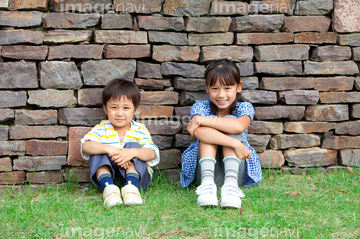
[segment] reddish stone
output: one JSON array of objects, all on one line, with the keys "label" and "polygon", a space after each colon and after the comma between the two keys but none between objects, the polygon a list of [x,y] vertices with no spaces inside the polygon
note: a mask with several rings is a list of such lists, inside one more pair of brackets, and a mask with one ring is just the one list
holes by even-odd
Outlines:
[{"label": "reddish stone", "polygon": [[345,46],[334,46],[328,45],[330,46],[321,46],[315,47],[312,51],[312,53],[310,59],[314,61],[337,61],[350,60],[351,56],[351,47]]},{"label": "reddish stone", "polygon": [[322,44],[327,43],[336,44],[337,42],[337,33],[333,32],[302,32],[294,35],[294,43],[299,43],[318,44]]},{"label": "reddish stone", "polygon": [[26,141],[0,141],[0,155],[3,156],[24,155],[25,153],[26,145]]},{"label": "reddish stone", "polygon": [[200,47],[196,46],[181,46],[163,45],[157,46],[159,45],[154,45],[153,48],[153,59],[160,62],[175,61],[198,61],[200,52]]},{"label": "reddish stone", "polygon": [[276,150],[266,150],[265,152],[261,153],[258,154],[262,168],[279,168],[284,165],[285,162],[284,157],[282,151]]},{"label": "reddish stone", "polygon": [[166,79],[159,80],[151,79],[145,79],[135,78],[135,82],[138,86],[141,89],[158,90],[162,91],[163,90],[167,87],[171,87],[171,83],[170,80]]},{"label": "reddish stone", "polygon": [[343,61],[333,62],[329,61],[321,62],[305,61],[304,64],[304,73],[307,75],[353,75],[359,73],[359,69],[357,65],[354,61]]},{"label": "reddish stone", "polygon": [[0,11],[0,24],[1,26],[10,27],[22,28],[29,27],[40,27],[42,19],[42,13],[38,11]]},{"label": "reddish stone", "polygon": [[56,124],[57,122],[57,111],[55,110],[15,110],[15,124],[18,125],[45,125]]},{"label": "reddish stone", "polygon": [[68,158],[68,162],[67,164],[71,166],[83,166],[88,167],[88,161],[82,158],[80,150],[81,146],[80,140],[91,130],[91,127],[70,127],[69,132],[69,141]]},{"label": "reddish stone", "polygon": [[22,139],[41,138],[63,138],[67,137],[68,130],[66,126],[14,126],[10,128],[10,139]]},{"label": "reddish stone", "polygon": [[284,125],[284,131],[289,132],[306,134],[307,133],[323,133],[335,129],[336,124],[335,123],[323,122],[285,122]]},{"label": "reddish stone", "polygon": [[319,146],[320,144],[320,138],[318,135],[310,134],[297,134],[293,135],[287,134],[282,134],[280,135],[276,135],[271,138],[270,143],[270,147],[273,149],[277,149],[298,148],[305,148]]},{"label": "reddish stone", "polygon": [[89,14],[85,13],[81,14],[73,13],[49,13],[45,15],[44,21],[43,28],[52,28],[73,29],[83,29],[96,26],[99,23],[100,19],[100,14],[94,13]]},{"label": "reddish stone", "polygon": [[318,91],[310,90],[290,90],[292,91],[287,91],[279,92],[279,98],[282,102],[282,99],[286,104],[290,104],[297,105],[295,104],[306,105],[314,105],[318,103],[319,99],[319,93]]},{"label": "reddish stone", "polygon": [[277,43],[279,44],[284,43],[288,43],[293,42],[294,38],[294,34],[292,33],[237,33],[236,36],[235,43],[238,45],[251,45],[268,44]]},{"label": "reddish stone", "polygon": [[69,58],[78,59],[102,59],[103,46],[101,45],[90,44],[82,45],[68,45],[64,45],[54,46],[50,46],[49,49],[49,53],[48,58],[49,60],[58,59],[71,59]]},{"label": "reddish stone", "polygon": [[230,45],[233,43],[234,39],[234,33],[230,32],[225,32],[227,33],[209,33],[205,34],[191,33],[188,34],[188,44],[191,45],[203,46],[210,45]]},{"label": "reddish stone", "polygon": [[335,133],[338,134],[356,135],[360,135],[360,121],[346,121],[348,122],[344,122],[338,123],[336,124]]},{"label": "reddish stone", "polygon": [[55,44],[64,43],[68,43],[85,42],[89,42],[92,38],[92,31],[86,30],[66,30],[58,29],[56,30],[50,30],[46,33],[44,35],[44,42],[48,44],[52,44],[57,43]]},{"label": "reddish stone", "polygon": [[62,171],[47,171],[42,172],[38,172],[28,173],[26,175],[26,181],[30,183],[48,184],[55,183],[61,183],[63,182],[63,178]]},{"label": "reddish stone", "polygon": [[310,121],[323,121],[321,122],[328,121],[344,121],[349,119],[349,113],[348,106],[346,105],[317,105],[315,106],[308,106],[305,113],[305,120]]},{"label": "reddish stone", "polygon": [[137,17],[138,21],[138,25],[140,29],[151,30],[161,30],[161,31],[165,30],[169,30],[180,31],[184,30],[184,21],[182,17],[162,17],[144,16],[138,15]]},{"label": "reddish stone", "polygon": [[0,184],[12,185],[13,184],[22,184],[25,180],[25,172],[23,171],[11,171],[13,172],[8,172],[0,173],[0,178],[3,180],[0,180]]},{"label": "reddish stone", "polygon": [[169,106],[150,106],[140,105],[135,115],[136,118],[152,118],[156,117],[158,118],[171,117],[173,114],[173,108],[175,107]]},{"label": "reddish stone", "polygon": [[[140,78],[145,78],[147,79],[152,78],[161,79],[162,77],[160,68],[160,64],[153,64],[145,62],[139,61],[137,61],[137,76]],[[163,81],[166,82],[166,80]]]},{"label": "reddish stone", "polygon": [[89,88],[87,89],[79,89],[78,92],[78,105],[87,107],[90,106],[102,106],[102,94],[103,88]]},{"label": "reddish stone", "polygon": [[310,31],[323,32],[327,32],[329,28],[331,21],[330,17],[324,16],[293,16],[291,17],[286,17],[284,21],[285,25],[284,26],[287,31],[292,32],[305,32]]},{"label": "reddish stone", "polygon": [[350,113],[352,118],[360,118],[360,104],[354,104],[350,106]]},{"label": "reddish stone", "polygon": [[29,140],[27,143],[26,153],[27,155],[40,156],[50,156],[67,155],[67,141],[51,141],[33,140]]},{"label": "reddish stone", "polygon": [[356,148],[360,148],[360,136],[331,136],[329,137],[325,137],[322,146],[322,148],[329,149],[337,149]]},{"label": "reddish stone", "polygon": [[352,90],[354,82],[354,77],[337,76],[335,77],[319,77],[315,78],[315,89],[319,91],[348,91]]},{"label": "reddish stone", "polygon": [[254,121],[252,125],[249,127],[248,132],[248,133],[253,134],[279,134],[283,133],[283,124],[281,123],[276,122],[258,121]]},{"label": "reddish stone", "polygon": [[350,32],[359,32],[360,30],[360,23],[359,25],[360,19],[359,13],[360,11],[360,2],[357,0],[336,0],[335,2],[334,0],[333,22],[333,27],[334,31],[343,33]]},{"label": "reddish stone", "polygon": [[9,3],[9,10],[27,10],[34,9],[38,10],[45,11],[49,8],[48,7],[49,0],[10,0]]},{"label": "reddish stone", "polygon": [[41,32],[40,31],[20,30],[0,30],[0,45],[24,44],[34,44],[38,45],[43,43],[43,37]]},{"label": "reddish stone", "polygon": [[105,14],[102,16],[101,27],[103,29],[131,29],[133,28],[132,24],[132,16],[129,14]]},{"label": "reddish stone", "polygon": [[231,17],[187,17],[189,18],[185,18],[185,31],[192,32],[206,33],[211,32],[228,32],[231,21]]},{"label": "reddish stone", "polygon": [[320,95],[320,99],[321,103],[356,103],[360,102],[360,92],[321,92]]},{"label": "reddish stone", "polygon": [[147,36],[147,32],[145,31],[140,31],[120,30],[95,30],[94,33],[94,39],[95,43],[99,43],[101,44],[105,43],[126,44],[146,44],[148,43]]},{"label": "reddish stone", "polygon": [[151,57],[151,45],[147,44],[145,45],[110,45],[106,46],[104,50],[105,58],[138,58]]},{"label": "reddish stone", "polygon": [[301,75],[303,72],[302,62],[300,61],[287,61],[283,62],[255,62],[255,69],[256,73],[261,73],[275,75]]},{"label": "reddish stone", "polygon": [[333,165],[337,163],[337,151],[335,150],[328,150],[322,149],[315,147],[316,148],[288,150],[284,152],[284,156],[289,165],[293,166],[293,165],[301,167],[313,167],[322,166]]},{"label": "reddish stone", "polygon": [[304,117],[305,107],[306,106],[270,106],[268,107],[255,107],[255,119],[261,120],[265,120],[276,119],[286,118],[292,121],[299,120],[300,120]]},{"label": "reddish stone", "polygon": [[141,103],[139,104],[146,105],[164,105],[168,104],[170,105],[177,104],[178,102],[179,97],[179,93],[175,92],[169,92],[171,91],[165,92],[166,91],[160,92],[141,92]]},{"label": "reddish stone", "polygon": [[[360,167],[360,149],[342,149],[344,150],[340,150],[340,164],[350,166]],[[346,170],[348,170],[347,167]]]},{"label": "reddish stone", "polygon": [[23,60],[45,60],[48,53],[48,46],[34,46],[18,45],[14,45],[12,46],[3,46],[2,55],[3,57],[8,58]]},{"label": "reddish stone", "polygon": [[4,158],[0,158],[0,171],[3,172],[3,171],[7,172],[12,171],[12,163],[10,157],[6,157]]},{"label": "reddish stone", "polygon": [[208,62],[208,61],[224,59],[224,58],[235,61],[246,61],[250,62],[253,58],[253,56],[254,56],[252,47],[244,46],[209,46],[207,47],[202,47],[202,52],[200,61],[203,62]]},{"label": "reddish stone", "polygon": [[314,89],[315,85],[314,84],[314,78],[312,77],[263,77],[260,82],[260,89],[279,91],[284,90],[297,90]]},{"label": "reddish stone", "polygon": [[28,102],[30,104],[34,104],[40,107],[48,107],[46,108],[53,107],[59,108],[62,107],[73,107],[77,104],[77,100],[75,96],[74,95],[74,91],[72,90],[58,90],[48,89],[46,90],[29,90],[28,93],[29,97]]},{"label": "reddish stone", "polygon": [[84,183],[91,182],[90,177],[90,169],[86,168],[82,169],[76,168],[78,169],[71,169],[67,171],[64,173],[64,177],[65,181],[81,183]]}]

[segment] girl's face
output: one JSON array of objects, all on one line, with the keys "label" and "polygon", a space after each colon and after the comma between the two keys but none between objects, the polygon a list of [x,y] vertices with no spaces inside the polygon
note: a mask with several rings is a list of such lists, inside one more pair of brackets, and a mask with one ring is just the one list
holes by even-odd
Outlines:
[{"label": "girl's face", "polygon": [[232,104],[235,100],[238,92],[239,94],[242,90],[242,82],[241,80],[239,84],[233,85],[221,85],[218,79],[216,83],[216,84],[212,86],[206,86],[206,92],[210,94],[209,95],[210,99],[212,102],[216,107],[219,112],[217,113],[220,115],[227,115],[231,113],[230,108]]}]

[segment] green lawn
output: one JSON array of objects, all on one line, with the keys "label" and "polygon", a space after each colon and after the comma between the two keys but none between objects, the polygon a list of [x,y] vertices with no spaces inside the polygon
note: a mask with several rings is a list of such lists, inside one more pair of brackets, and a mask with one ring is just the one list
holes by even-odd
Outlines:
[{"label": "green lawn", "polygon": [[340,171],[328,173],[323,173],[312,171],[307,175],[290,175],[273,171],[263,170],[263,181],[260,185],[243,189],[246,196],[243,200],[242,209],[201,208],[196,205],[195,187],[184,189],[171,182],[166,181],[164,176],[156,176],[153,183],[143,197],[145,203],[140,206],[131,207],[121,206],[110,209],[105,209],[102,204],[102,195],[92,186],[88,189],[73,189],[70,184],[66,187],[58,189],[54,187],[36,192],[5,192],[1,198],[0,221],[0,232],[1,238],[69,238],[73,237],[88,238],[182,238],[186,237],[205,238],[360,238],[360,168],[352,171]]}]

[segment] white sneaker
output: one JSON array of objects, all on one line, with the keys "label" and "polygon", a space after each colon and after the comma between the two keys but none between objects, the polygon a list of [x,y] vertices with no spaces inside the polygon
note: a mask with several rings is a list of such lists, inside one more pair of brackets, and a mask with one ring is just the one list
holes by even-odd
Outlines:
[{"label": "white sneaker", "polygon": [[115,185],[110,185],[106,184],[106,186],[103,192],[103,197],[104,205],[110,208],[123,203],[120,196],[120,192],[119,188]]},{"label": "white sneaker", "polygon": [[215,183],[204,183],[197,188],[196,192],[198,196],[197,204],[201,207],[206,206],[218,206],[217,191],[217,185],[216,187]]},{"label": "white sneaker", "polygon": [[221,189],[221,207],[228,207],[241,208],[241,198],[245,197],[244,193],[242,191],[238,186],[233,184],[227,183],[226,185],[225,183]]}]

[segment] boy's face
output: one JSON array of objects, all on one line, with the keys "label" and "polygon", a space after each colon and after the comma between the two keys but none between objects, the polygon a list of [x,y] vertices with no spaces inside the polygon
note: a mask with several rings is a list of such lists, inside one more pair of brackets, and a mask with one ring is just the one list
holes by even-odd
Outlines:
[{"label": "boy's face", "polygon": [[113,98],[107,102],[106,106],[104,106],[104,110],[113,126],[115,130],[118,130],[124,127],[129,126],[130,126],[130,122],[135,114],[136,110],[131,100],[125,97],[120,97],[122,98]]}]

